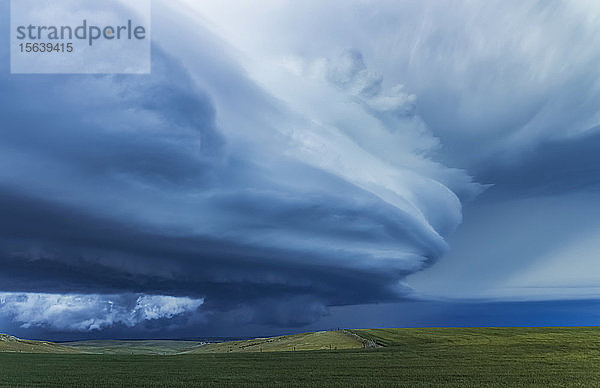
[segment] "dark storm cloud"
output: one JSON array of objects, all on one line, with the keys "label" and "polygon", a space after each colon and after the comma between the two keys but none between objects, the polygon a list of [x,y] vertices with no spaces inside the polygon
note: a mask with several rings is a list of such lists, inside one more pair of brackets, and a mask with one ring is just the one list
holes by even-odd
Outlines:
[{"label": "dark storm cloud", "polygon": [[[66,291],[107,293],[114,292],[147,292],[161,294],[207,296],[210,302],[246,301],[272,295],[303,293],[327,296],[331,302],[346,303],[356,300],[374,300],[393,297],[394,293],[383,286],[387,283],[393,284],[397,277],[410,272],[409,268],[390,271],[389,264],[368,268],[359,263],[370,258],[335,248],[329,250],[322,248],[321,252],[305,252],[301,248],[265,247],[240,243],[236,241],[198,236],[171,236],[153,231],[144,231],[144,226],[129,224],[123,220],[108,220],[91,216],[68,207],[4,193],[0,198],[0,206],[4,220],[0,226],[2,234],[2,283],[5,290],[15,291],[60,292]],[[328,257],[336,254],[345,255],[347,263],[328,263]],[[323,213],[313,212],[313,219],[318,222],[323,217]],[[352,291],[358,283],[361,289]]]},{"label": "dark storm cloud", "polygon": [[[240,313],[248,323],[288,326],[303,325],[328,313],[328,306],[396,300],[406,295],[401,279],[435,261],[446,250],[445,235],[460,223],[460,203],[452,191],[431,176],[456,177],[463,173],[426,161],[407,146],[403,152],[414,159],[412,167],[381,161],[375,150],[363,151],[344,132],[315,124],[311,117],[303,118],[261,90],[221,53],[195,67],[196,62],[175,57],[156,44],[153,48],[152,75],[10,75],[5,63],[0,82],[0,164],[0,267],[1,313],[24,326],[58,330],[101,330],[111,326],[168,325],[170,319],[219,319]],[[383,112],[403,108],[404,93],[400,93],[389,108],[372,99],[384,92],[371,90],[363,118],[369,120],[371,107]],[[159,311],[140,316],[136,303],[154,297],[145,311]],[[454,186],[473,191],[471,180],[461,177]],[[64,317],[52,313],[65,305]]]}]

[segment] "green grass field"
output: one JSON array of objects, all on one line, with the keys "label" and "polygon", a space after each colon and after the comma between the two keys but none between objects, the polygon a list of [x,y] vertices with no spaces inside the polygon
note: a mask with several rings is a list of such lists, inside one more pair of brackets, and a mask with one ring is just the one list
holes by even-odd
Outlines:
[{"label": "green grass field", "polygon": [[[240,386],[373,386],[522,387],[581,387],[600,386],[600,328],[480,328],[476,329],[390,329],[352,330],[360,336],[377,343],[379,347],[371,348],[305,351],[251,352],[246,350],[160,356],[149,355],[40,354],[0,353],[0,386],[14,387],[59,386],[137,387],[148,386],[164,387],[213,386],[233,385]],[[298,339],[310,343],[311,335],[302,335]],[[338,338],[344,341],[353,337],[343,333],[333,332],[346,336]],[[328,336],[329,342],[338,336]],[[239,349],[241,342],[231,348]]]}]

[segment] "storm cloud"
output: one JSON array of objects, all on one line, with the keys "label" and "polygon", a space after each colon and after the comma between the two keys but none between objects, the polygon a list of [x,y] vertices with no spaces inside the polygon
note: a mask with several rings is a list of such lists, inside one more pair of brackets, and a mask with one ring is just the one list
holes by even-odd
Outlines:
[{"label": "storm cloud", "polygon": [[[0,47],[0,268],[1,314],[21,326],[77,331],[135,327],[149,321],[168,327],[169,321],[198,328],[223,321],[286,327],[307,325],[327,315],[333,306],[392,302],[415,296],[443,297],[459,267],[463,277],[479,278],[477,269],[517,251],[515,263],[524,260],[550,236],[560,242],[561,231],[533,233],[525,244],[511,231],[535,209],[522,204],[529,198],[545,198],[534,211],[541,215],[556,203],[548,197],[577,192],[560,198],[565,210],[582,208],[581,195],[597,190],[598,82],[599,49],[595,51],[599,10],[592,4],[525,3],[409,2],[382,1],[376,6],[362,2],[311,2],[266,3],[257,8],[250,2],[235,3],[243,17],[228,12],[226,2],[154,2],[153,6],[152,75],[10,75],[8,47]],[[1,0],[0,28],[8,35],[8,1]],[[457,289],[455,297],[477,298],[480,288]],[[491,241],[504,241],[503,248],[485,257]],[[447,243],[458,227],[457,249]],[[464,206],[471,216],[461,230]],[[542,225],[551,218],[539,216],[535,225]],[[494,282],[510,271],[497,270]],[[469,245],[474,237],[484,242]],[[61,305],[65,314],[53,313]]]},{"label": "storm cloud", "polygon": [[[444,237],[459,225],[461,204],[457,196],[436,176],[441,176],[468,191],[479,190],[464,173],[433,162],[423,154],[437,143],[414,112],[412,97],[398,89],[380,91],[378,77],[369,75],[360,54],[349,52],[333,60],[325,74],[314,81],[333,98],[345,99],[335,103],[340,110],[360,109],[356,117],[376,123],[370,137],[386,136],[392,140],[410,139],[395,160],[380,157],[374,144],[367,148],[342,126],[330,125],[276,98],[248,77],[232,56],[215,52],[213,48],[227,46],[206,30],[193,29],[197,50],[212,53],[198,68],[191,53],[178,58],[167,33],[160,34],[174,12],[166,11],[153,19],[156,30],[151,76],[9,75],[6,68],[0,82],[3,98],[0,113],[2,119],[0,185],[0,256],[3,311],[27,326],[98,330],[115,323],[134,325],[137,307],[116,309],[114,314],[93,313],[94,308],[104,312],[107,302],[131,295],[153,299],[162,318],[170,315],[168,296],[201,300],[205,314],[246,309],[249,321],[292,326],[308,323],[327,313],[327,306],[395,300],[404,297],[407,288],[401,282],[405,276],[433,263],[448,248]],[[80,308],[65,308],[59,319],[52,304],[73,306],[79,300]],[[406,128],[393,134],[395,124]]]}]

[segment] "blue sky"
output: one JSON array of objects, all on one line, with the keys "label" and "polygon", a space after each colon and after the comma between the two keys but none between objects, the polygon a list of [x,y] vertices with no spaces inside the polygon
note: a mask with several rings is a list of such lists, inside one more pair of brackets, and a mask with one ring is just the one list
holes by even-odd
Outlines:
[{"label": "blue sky", "polygon": [[[336,327],[398,326],[557,325],[598,324],[595,310],[600,292],[599,242],[600,90],[598,41],[600,9],[594,2],[339,1],[185,2],[153,2],[151,75],[10,75],[8,46],[0,46],[0,330],[35,338],[247,336]],[[9,36],[8,1],[1,0],[0,33]]]}]

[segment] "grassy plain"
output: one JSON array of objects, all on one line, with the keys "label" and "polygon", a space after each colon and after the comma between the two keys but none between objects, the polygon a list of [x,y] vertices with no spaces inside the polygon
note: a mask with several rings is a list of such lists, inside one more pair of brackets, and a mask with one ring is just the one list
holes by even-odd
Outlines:
[{"label": "grassy plain", "polygon": [[180,354],[163,356],[149,355],[41,354],[0,353],[0,386],[21,387],[50,386],[144,387],[231,386],[325,386],[472,387],[581,387],[600,386],[600,328],[478,328],[474,329],[387,329],[357,330],[353,332],[380,345],[376,348],[269,352],[228,351],[221,353]]}]

